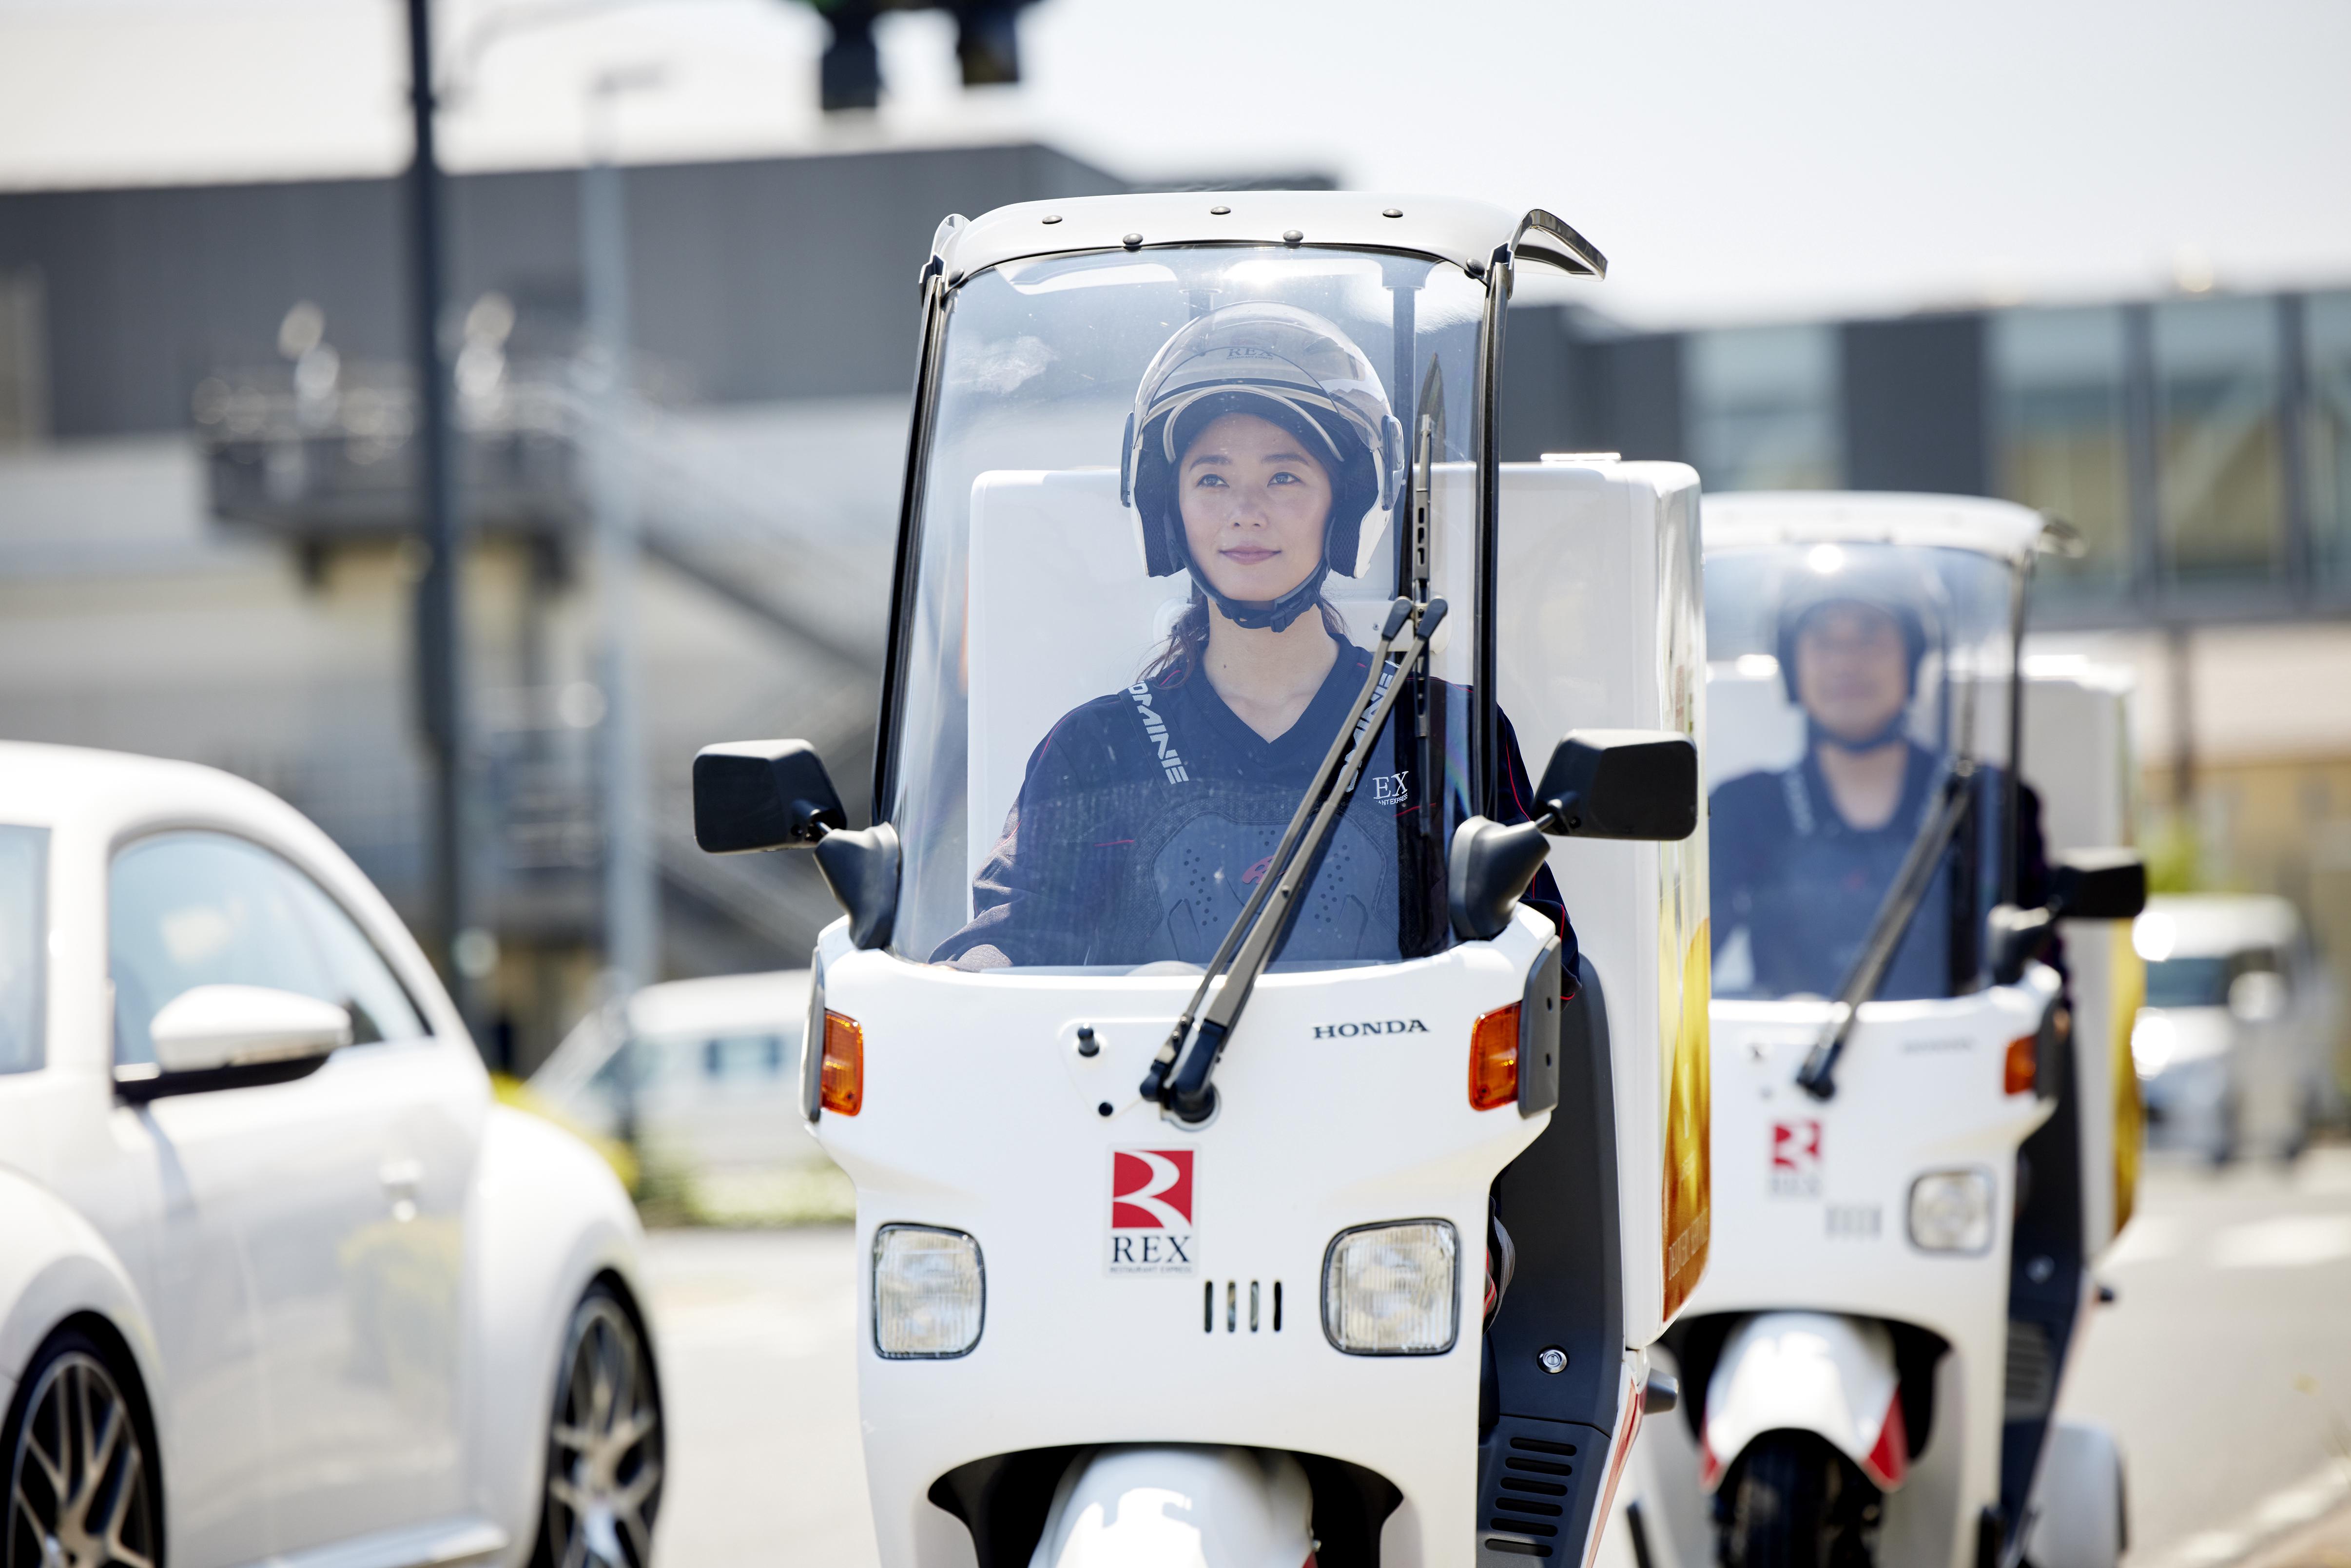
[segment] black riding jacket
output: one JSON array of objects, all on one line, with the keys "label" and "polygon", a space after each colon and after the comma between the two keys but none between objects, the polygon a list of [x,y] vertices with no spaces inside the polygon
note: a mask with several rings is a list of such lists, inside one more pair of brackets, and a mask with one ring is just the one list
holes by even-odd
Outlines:
[{"label": "black riding jacket", "polygon": [[[1839,814],[1813,749],[1792,769],[1749,773],[1719,786],[1709,801],[1712,923],[1716,952],[1740,928],[1748,933],[1756,995],[1835,994],[1849,971],[1903,861],[1934,806],[1945,771],[1941,758],[1907,742],[1907,761],[1897,807],[1884,826],[1868,831],[1853,827]],[[1875,995],[1888,1000],[1950,995],[1951,857],[1948,852]],[[2018,892],[2027,907],[2045,900],[2048,877],[2037,793],[2024,785],[2019,789]],[[1986,766],[1978,772],[1979,824],[1996,821],[2002,771]],[[2048,959],[2064,972],[2062,959],[2053,946]]]},{"label": "black riding jacket", "polygon": [[[1343,642],[1332,668],[1295,726],[1268,741],[1230,711],[1207,678],[1189,667],[1082,705],[1064,716],[1036,748],[1003,834],[974,882],[975,918],[932,954],[933,960],[985,967],[997,953],[1017,966],[1133,965],[1165,959],[1206,964],[1261,877],[1282,832],[1369,669],[1371,653]],[[1402,703],[1341,814],[1276,957],[1291,961],[1396,960],[1405,934],[1427,919],[1419,898],[1402,907],[1407,855],[1420,855],[1418,815],[1427,804],[1412,747],[1394,740],[1410,724]],[[1577,947],[1554,882],[1544,869],[1526,897],[1562,930],[1565,975],[1573,976]],[[1531,790],[1506,723],[1505,821],[1525,821]],[[1458,689],[1432,682],[1431,706],[1467,699]]]}]

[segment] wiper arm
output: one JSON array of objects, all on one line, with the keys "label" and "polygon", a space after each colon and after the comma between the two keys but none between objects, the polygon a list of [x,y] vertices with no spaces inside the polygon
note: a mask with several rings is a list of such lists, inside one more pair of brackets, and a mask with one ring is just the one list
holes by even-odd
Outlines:
[{"label": "wiper arm", "polygon": [[1835,1093],[1834,1071],[1855,1021],[1859,1006],[1873,997],[1929,888],[1941,856],[1967,815],[1972,798],[1975,768],[1971,761],[1962,758],[1946,777],[1935,813],[1912,842],[1878,910],[1865,943],[1841,988],[1827,1029],[1811,1051],[1795,1079],[1799,1087],[1823,1102]]},{"label": "wiper arm", "polygon": [[[1443,599],[1417,606],[1407,597],[1395,601],[1374,649],[1365,680],[1306,789],[1259,882],[1217,948],[1191,998],[1139,1086],[1142,1097],[1169,1105],[1186,1121],[1204,1121],[1214,1105],[1208,1078],[1259,977],[1288,927],[1295,898],[1355,784],[1398,695],[1408,684],[1399,677],[1414,666],[1447,612]],[[1207,998],[1220,972],[1227,981],[1211,1002]]]},{"label": "wiper arm", "polygon": [[[1148,1070],[1139,1091],[1144,1100],[1163,1100],[1166,1080],[1198,1015],[1211,983],[1225,968],[1276,884],[1278,869],[1286,865],[1320,802],[1321,789],[1343,759],[1351,738],[1353,724],[1339,727],[1256,886],[1207,965],[1198,986]],[[1350,716],[1359,715],[1375,694],[1396,635],[1413,609],[1410,599],[1399,597],[1390,608],[1363,685],[1349,709]]]},{"label": "wiper arm", "polygon": [[1914,840],[1876,916],[1870,934],[1840,990],[1827,1027],[1797,1074],[1797,1085],[1823,1103],[1834,1095],[1834,1071],[1856,1019],[1859,1007],[1875,994],[1932,882],[1935,868],[1971,806],[1976,768],[1974,747],[1977,683],[1972,669],[1964,672],[1953,756],[1935,815]]}]

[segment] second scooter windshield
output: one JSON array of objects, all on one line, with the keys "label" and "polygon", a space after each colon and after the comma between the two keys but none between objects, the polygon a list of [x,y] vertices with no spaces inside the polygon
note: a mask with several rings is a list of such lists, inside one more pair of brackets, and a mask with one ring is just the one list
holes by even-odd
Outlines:
[{"label": "second scooter windshield", "polygon": [[1980,915],[1998,891],[2007,747],[2005,682],[2012,652],[2013,570],[2005,562],[1965,549],[1876,544],[1800,542],[1714,555],[1708,562],[1708,640],[1713,661],[1713,905],[1716,922],[1715,995],[1727,998],[1840,997],[1857,978],[1865,999],[1942,998],[1971,988],[1980,966]]}]

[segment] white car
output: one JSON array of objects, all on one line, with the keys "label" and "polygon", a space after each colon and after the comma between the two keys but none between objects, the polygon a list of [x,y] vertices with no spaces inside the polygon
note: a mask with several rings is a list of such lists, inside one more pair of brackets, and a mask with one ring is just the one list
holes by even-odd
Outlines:
[{"label": "white car", "polygon": [[2147,1109],[2149,1144],[2194,1151],[2219,1163],[2243,1155],[2293,1157],[2307,1144],[2314,1124],[2333,1118],[2337,1100],[2331,1062],[2335,1018],[2334,989],[2291,903],[2274,896],[2199,894],[2154,897],[2134,925],[2133,943],[2146,964],[2146,995],[2132,1036],[2132,1051]]},{"label": "white car", "polygon": [[630,1205],[608,1167],[568,1134],[494,1103],[483,1064],[427,961],[380,893],[319,829],[261,789],[204,767],[52,747],[0,744],[0,1422],[6,1568],[229,1568],[486,1563],[645,1568],[661,1488],[664,1431]]}]

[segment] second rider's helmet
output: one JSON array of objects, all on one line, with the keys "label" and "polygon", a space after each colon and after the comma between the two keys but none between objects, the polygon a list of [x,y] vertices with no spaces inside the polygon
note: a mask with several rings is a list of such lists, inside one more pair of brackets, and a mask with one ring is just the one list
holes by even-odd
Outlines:
[{"label": "second rider's helmet", "polygon": [[1783,685],[1791,703],[1801,701],[1795,684],[1795,645],[1798,635],[1813,614],[1832,605],[1853,604],[1885,613],[1895,622],[1905,647],[1911,697],[1916,698],[1924,656],[1941,643],[1945,621],[1938,585],[1931,576],[1907,563],[1881,558],[1879,550],[1866,548],[1849,549],[1833,546],[1819,551],[1782,586],[1773,644]]},{"label": "second rider's helmet", "polygon": [[1238,625],[1281,630],[1316,603],[1329,571],[1358,576],[1378,528],[1364,528],[1369,516],[1395,506],[1403,476],[1403,433],[1370,360],[1338,327],[1322,318],[1294,307],[1259,302],[1214,309],[1179,329],[1156,354],[1141,380],[1122,455],[1122,499],[1138,511],[1147,571],[1157,578],[1192,567],[1177,500],[1176,465],[1192,439],[1215,418],[1238,411],[1269,419],[1294,434],[1323,464],[1333,483],[1322,560],[1302,582],[1274,601],[1239,601],[1222,595],[1197,571],[1193,580]]}]

